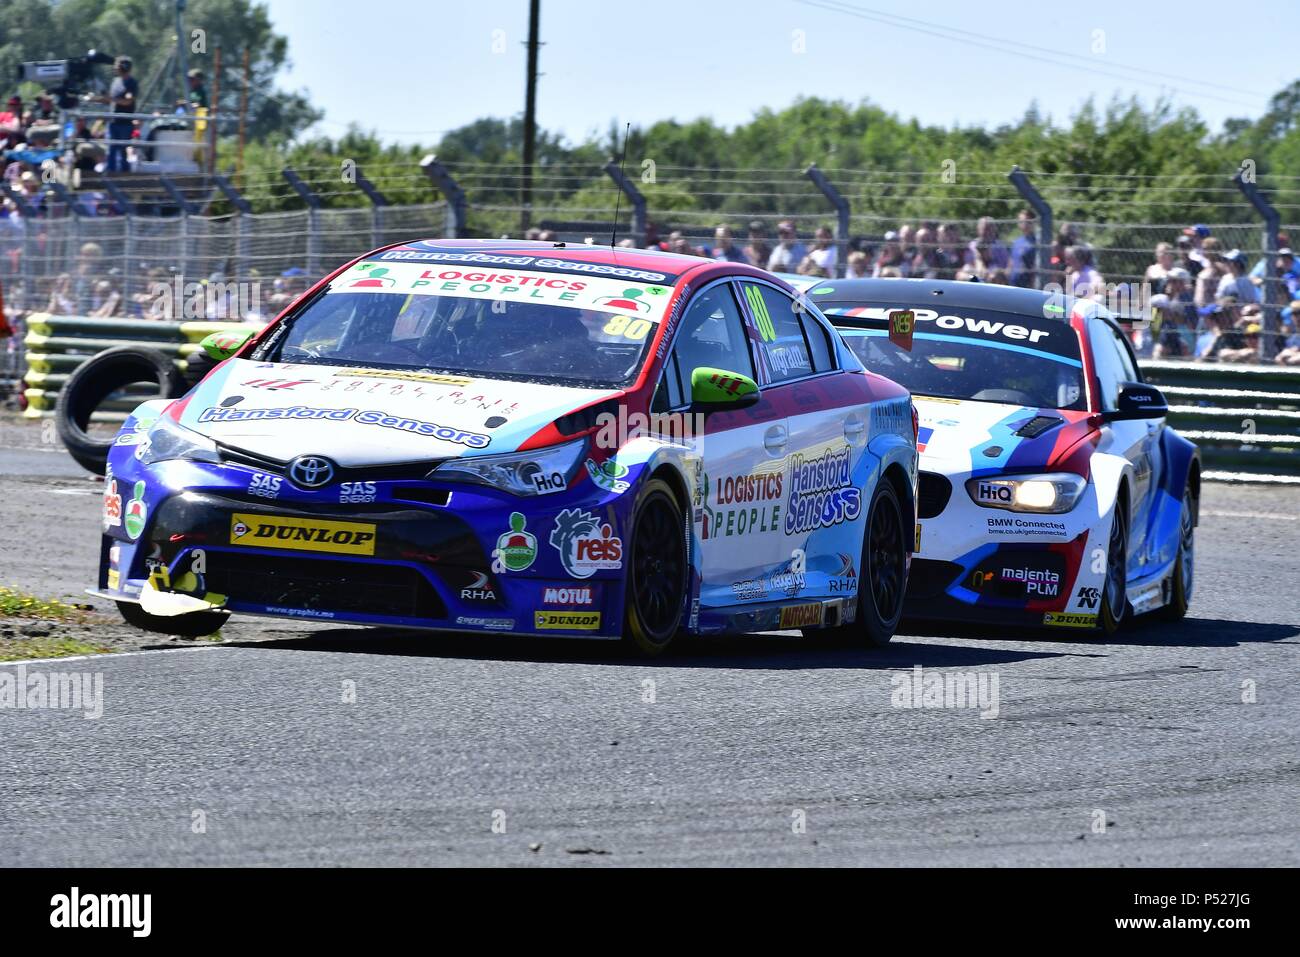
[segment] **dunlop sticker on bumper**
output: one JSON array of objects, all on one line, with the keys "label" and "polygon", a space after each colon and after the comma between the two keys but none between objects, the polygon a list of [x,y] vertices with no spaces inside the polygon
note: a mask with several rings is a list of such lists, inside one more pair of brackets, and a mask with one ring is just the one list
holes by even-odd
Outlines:
[{"label": "dunlop sticker on bumper", "polygon": [[600,612],[539,611],[535,611],[535,628],[539,630],[597,630],[600,626],[601,616]]},{"label": "dunlop sticker on bumper", "polygon": [[230,539],[231,544],[253,547],[314,551],[338,554],[374,556],[375,552],[376,526],[373,524],[236,513],[231,516]]},{"label": "dunlop sticker on bumper", "polygon": [[1056,613],[1048,612],[1043,615],[1043,626],[1056,626],[1090,628],[1097,627],[1097,618],[1096,614]]}]

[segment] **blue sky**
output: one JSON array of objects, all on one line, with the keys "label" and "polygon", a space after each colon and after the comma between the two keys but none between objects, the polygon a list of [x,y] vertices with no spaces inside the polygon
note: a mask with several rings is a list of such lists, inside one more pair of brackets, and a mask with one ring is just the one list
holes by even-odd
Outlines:
[{"label": "blue sky", "polygon": [[[1035,98],[1043,112],[1062,122],[1087,98],[1137,95],[1149,104],[1164,93],[1179,105],[1193,106],[1216,128],[1229,116],[1258,116],[1272,94],[1300,75],[1287,30],[1269,27],[1295,23],[1294,0],[1259,0],[1240,7],[1194,0],[1173,6],[1118,0],[1046,5],[934,0],[925,3],[864,0],[542,0],[538,123],[575,141],[608,130],[611,121],[646,125],[656,120],[708,117],[732,127],[763,107],[781,108],[801,95],[871,101],[905,117],[941,125],[992,125],[1014,121]],[[289,38],[292,67],[280,78],[284,88],[306,88],[327,118],[314,132],[337,136],[354,120],[386,141],[434,144],[440,133],[484,116],[504,117],[523,112],[527,0],[266,0],[274,25]]]}]

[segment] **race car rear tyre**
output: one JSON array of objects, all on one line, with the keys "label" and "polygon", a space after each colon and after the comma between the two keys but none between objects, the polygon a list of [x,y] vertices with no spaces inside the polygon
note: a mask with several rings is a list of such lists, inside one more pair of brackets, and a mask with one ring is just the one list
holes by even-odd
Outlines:
[{"label": "race car rear tyre", "polygon": [[868,512],[860,570],[857,615],[855,623],[824,629],[807,629],[804,636],[819,642],[826,640],[835,642],[848,641],[873,647],[882,647],[890,642],[902,617],[907,574],[907,546],[902,509],[891,482],[882,481],[877,484]]},{"label": "race car rear tyre", "polygon": [[1174,622],[1181,619],[1186,615],[1193,592],[1194,570],[1194,512],[1191,488],[1184,491],[1180,523],[1180,539],[1171,582],[1171,595],[1169,603],[1159,610],[1158,617]]},{"label": "race car rear tyre", "polygon": [[652,479],[644,488],[634,514],[626,558],[627,580],[623,636],[626,644],[642,656],[658,656],[669,646],[681,625],[686,593],[688,569],[684,517],[682,509],[670,487],[660,479]]},{"label": "race car rear tyre", "polygon": [[1127,554],[1128,520],[1126,510],[1117,506],[1111,528],[1107,559],[1107,572],[1102,591],[1101,606],[1098,618],[1098,626],[1104,636],[1109,638],[1117,633],[1125,620],[1128,606],[1126,590],[1127,576]]},{"label": "race car rear tyre", "polygon": [[210,635],[219,630],[230,617],[229,613],[218,611],[203,611],[175,616],[158,616],[147,613],[138,603],[120,601],[116,603],[120,614],[128,624],[145,630],[179,637],[196,638]]},{"label": "race car rear tyre", "polygon": [[60,392],[56,408],[56,429],[59,437],[75,461],[90,472],[101,475],[106,472],[107,458],[115,437],[100,438],[91,435],[86,431],[92,416],[109,395],[133,383],[156,382],[161,398],[173,398],[185,393],[185,381],[170,358],[156,350],[138,346],[122,346],[106,350],[85,361],[75,369]]}]

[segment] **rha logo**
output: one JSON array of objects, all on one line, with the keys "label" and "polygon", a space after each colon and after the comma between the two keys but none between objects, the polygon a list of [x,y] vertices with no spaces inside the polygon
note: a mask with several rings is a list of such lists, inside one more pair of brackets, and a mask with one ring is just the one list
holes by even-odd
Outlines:
[{"label": "rha logo", "polygon": [[615,536],[610,524],[600,522],[598,518],[584,509],[564,509],[557,517],[555,526],[549,537],[549,541],[559,554],[562,565],[571,576],[578,578],[589,578],[598,570],[611,570],[622,568],[623,542]]}]

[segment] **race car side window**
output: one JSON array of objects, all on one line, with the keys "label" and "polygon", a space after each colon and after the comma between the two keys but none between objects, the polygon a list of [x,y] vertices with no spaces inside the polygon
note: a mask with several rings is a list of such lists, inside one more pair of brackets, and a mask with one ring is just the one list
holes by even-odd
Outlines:
[{"label": "race car side window", "polygon": [[[819,370],[814,365],[813,352],[806,334],[801,310],[797,313],[793,302],[775,287],[753,282],[743,282],[738,284],[759,333],[760,346],[771,383],[777,384],[808,376]],[[824,362],[828,362],[826,356],[828,346],[824,339],[820,344]]]},{"label": "race car side window", "polygon": [[675,352],[668,357],[664,366],[661,378],[652,400],[651,411],[658,413],[665,412],[686,405],[686,399],[681,390],[676,354]]},{"label": "race car side window", "polygon": [[809,346],[814,372],[820,373],[836,369],[835,352],[831,343],[830,334],[823,324],[806,311],[802,311],[800,317]]},{"label": "race car side window", "polygon": [[[722,282],[699,292],[686,309],[674,344],[672,359],[665,368],[664,376],[676,375],[681,403],[689,401],[691,375],[694,369],[704,367],[715,368],[738,373],[753,378],[755,374],[741,315],[728,283]],[[671,401],[671,387],[665,397]]]},{"label": "race car side window", "polygon": [[1103,411],[1112,411],[1117,408],[1118,395],[1120,383],[1129,379],[1129,374],[1121,359],[1119,351],[1121,347],[1108,324],[1101,320],[1093,319],[1090,324],[1090,342],[1092,350],[1094,367],[1099,384],[1101,401]]}]

